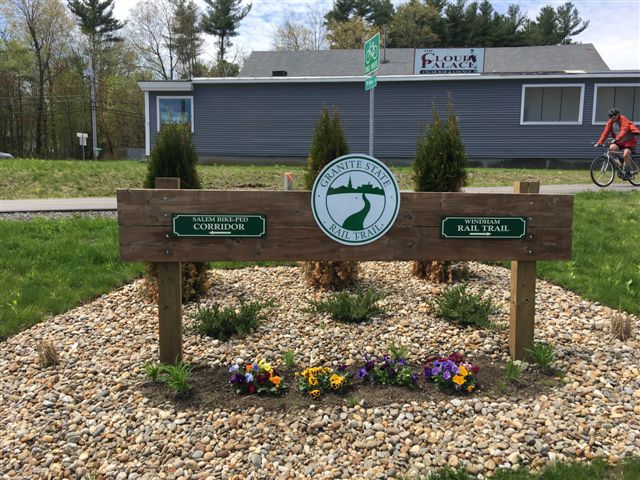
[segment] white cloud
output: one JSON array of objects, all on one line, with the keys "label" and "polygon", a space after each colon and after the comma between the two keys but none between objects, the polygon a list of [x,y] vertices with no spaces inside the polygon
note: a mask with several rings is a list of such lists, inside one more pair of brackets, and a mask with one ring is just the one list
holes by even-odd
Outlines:
[{"label": "white cloud", "polygon": [[[590,22],[587,30],[573,39],[578,42],[594,44],[599,53],[611,69],[640,70],[640,0],[574,0],[573,4],[577,7],[582,18]],[[248,54],[254,50],[271,50],[273,31],[280,21],[285,10],[295,19],[303,18],[309,8],[318,8],[331,9],[332,0],[252,0],[253,7],[249,14],[242,22],[239,29],[239,35],[232,40],[234,44],[232,51],[236,49],[243,54]],[[527,12],[530,18],[535,18],[541,7],[545,5],[557,6],[564,4],[567,0],[493,0],[493,5],[500,12],[505,12],[509,4],[517,3],[523,12]],[[132,5],[131,0],[115,0],[115,14],[120,19],[126,19],[129,10]],[[214,58],[216,50],[209,35],[206,48],[208,60]],[[392,0],[395,6],[408,0]],[[202,9],[205,5],[202,0],[196,0]],[[247,4],[249,0],[244,0],[242,4]]]}]

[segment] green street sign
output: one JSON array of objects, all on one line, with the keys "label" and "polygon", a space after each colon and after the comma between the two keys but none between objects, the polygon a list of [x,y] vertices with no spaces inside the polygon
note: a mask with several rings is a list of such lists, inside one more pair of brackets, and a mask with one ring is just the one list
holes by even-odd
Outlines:
[{"label": "green street sign", "polygon": [[365,91],[367,91],[377,86],[377,78],[376,74],[366,78],[365,83]]},{"label": "green street sign", "polygon": [[378,33],[364,43],[364,75],[368,75],[374,72],[379,69],[380,65],[380,34]]},{"label": "green street sign", "polygon": [[214,237],[237,238],[247,237],[260,238],[266,236],[266,216],[261,214],[249,215],[225,214],[172,214],[172,232],[175,237]]},{"label": "green street sign", "polygon": [[526,237],[526,231],[527,221],[526,217],[441,217],[441,238],[448,239],[463,239],[476,238],[485,239],[489,238],[512,239],[521,239]]}]

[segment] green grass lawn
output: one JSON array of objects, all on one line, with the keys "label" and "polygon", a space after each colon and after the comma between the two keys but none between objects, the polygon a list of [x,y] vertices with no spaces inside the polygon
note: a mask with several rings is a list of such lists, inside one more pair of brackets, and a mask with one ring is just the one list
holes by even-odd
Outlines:
[{"label": "green grass lawn", "polygon": [[123,263],[118,260],[118,227],[116,221],[109,219],[77,218],[56,220],[39,218],[29,221],[0,221],[0,286],[0,338],[5,338],[38,322],[48,316],[60,313],[109,291],[140,275],[142,271],[141,263]]},{"label": "green grass lawn", "polygon": [[573,260],[564,262],[538,262],[538,274],[548,280],[578,293],[584,298],[640,315],[640,191],[624,193],[599,191],[575,194],[573,232]]},{"label": "green grass lawn", "polygon": [[[617,465],[610,465],[600,458],[589,463],[576,463],[572,464],[561,462],[551,464],[537,473],[530,473],[525,470],[513,471],[499,470],[492,478],[496,480],[636,480],[640,479],[640,457],[635,456],[626,459]],[[461,470],[453,470],[449,468],[445,468],[428,476],[416,477],[412,480],[470,480],[474,477]]]},{"label": "green grass lawn", "polygon": [[[0,163],[0,199],[103,197],[114,196],[117,188],[141,188],[148,168],[146,162],[128,161],[76,161],[21,159],[2,159]],[[303,166],[257,166],[201,165],[197,167],[205,188],[216,189],[253,188],[282,190],[284,184],[283,175],[286,171],[293,173],[294,189],[303,190]],[[538,181],[542,184],[570,184],[591,183],[588,170],[501,169],[468,168],[469,186],[500,186],[511,185],[516,181]],[[392,167],[402,189],[412,189],[411,167]]]},{"label": "green grass lawn", "polygon": [[[0,220],[0,285],[0,338],[4,338],[34,324],[49,315],[60,313],[110,290],[140,275],[142,271],[141,265],[136,263],[121,263],[118,259],[118,228],[115,220],[76,217],[62,220],[38,219],[27,221]],[[538,271],[541,276],[586,298],[636,314],[640,314],[640,215],[640,192],[619,193],[618,192],[579,193],[575,196],[573,260],[562,262],[539,262]],[[237,264],[215,264],[229,268]]]}]

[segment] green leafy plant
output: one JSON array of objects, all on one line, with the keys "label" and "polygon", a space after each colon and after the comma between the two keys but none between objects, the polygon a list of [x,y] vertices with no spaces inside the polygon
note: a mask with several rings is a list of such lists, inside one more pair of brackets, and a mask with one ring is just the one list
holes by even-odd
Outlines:
[{"label": "green leafy plant", "polygon": [[291,369],[295,367],[295,359],[293,350],[289,350],[284,353],[284,359],[285,365],[287,369]]},{"label": "green leafy plant", "polygon": [[222,309],[217,304],[210,307],[203,307],[198,310],[194,317],[195,323],[193,329],[198,333],[222,340],[227,340],[232,336],[238,334],[245,334],[256,329],[261,321],[265,318],[262,312],[265,308],[272,306],[273,302],[253,302],[247,303],[241,302],[239,309],[227,308]]},{"label": "green leafy plant", "polygon": [[[198,161],[198,156],[192,140],[192,135],[189,126],[174,124],[164,124],[155,139],[155,146],[151,152],[151,158],[148,165],[147,175],[144,184],[144,188],[155,188],[155,177],[176,177],[180,179],[180,189],[201,189],[202,185],[196,168]],[[201,297],[208,289],[207,264],[203,262],[183,262],[181,271],[182,279],[182,301],[188,301]],[[147,289],[152,299],[157,297],[157,264],[148,262],[145,266],[145,274],[147,282]]]},{"label": "green leafy plant", "polygon": [[176,365],[164,364],[160,366],[161,381],[163,382],[173,391],[179,396],[185,396],[190,393],[192,386],[188,383],[194,366],[187,364],[180,360]]},{"label": "green leafy plant", "polygon": [[336,320],[352,323],[359,323],[367,320],[376,315],[382,314],[386,311],[375,303],[385,297],[384,293],[376,291],[372,289],[358,289],[352,294],[347,291],[343,291],[332,294],[329,299],[316,301],[312,300],[309,302],[316,312],[325,313],[329,314]]},{"label": "green leafy plant", "polygon": [[533,347],[525,350],[533,361],[545,372],[550,372],[552,363],[555,359],[556,355],[554,347],[550,344],[545,342],[534,342]]},{"label": "green leafy plant", "polygon": [[[333,108],[333,116],[329,114],[329,110],[325,104],[322,109],[314,130],[304,176],[305,189],[311,190],[317,176],[327,164],[337,158],[349,153],[349,149],[341,123],[337,108]],[[357,282],[359,270],[357,261],[340,261],[324,260],[306,262],[302,263],[302,271],[309,285],[315,288],[325,290],[331,289],[336,290],[342,290],[351,286]]]},{"label": "green leafy plant", "polygon": [[507,379],[511,382],[517,382],[521,377],[526,367],[526,363],[520,361],[516,361],[510,360],[506,366],[506,375]]},{"label": "green leafy plant", "polygon": [[147,377],[154,382],[158,381],[158,379],[162,369],[162,365],[160,364],[150,362],[146,362],[143,367],[143,369]]},{"label": "green leafy plant", "polygon": [[489,315],[494,308],[490,299],[483,299],[481,295],[472,294],[468,292],[466,283],[459,285],[445,288],[441,295],[431,302],[431,306],[436,316],[448,319],[466,325],[476,325],[482,327],[490,327]]},{"label": "green leafy plant", "polygon": [[[432,112],[432,121],[427,124],[423,137],[418,140],[413,165],[413,178],[415,192],[458,192],[465,185],[467,176],[466,169],[467,158],[464,146],[461,139],[457,117],[454,111],[452,99],[449,98],[447,122],[443,122],[434,105]],[[444,283],[452,283],[455,277],[460,275],[467,268],[462,264],[457,264],[450,261],[441,262],[426,259],[415,261],[412,266],[412,271],[415,276],[426,278],[433,282]]]}]

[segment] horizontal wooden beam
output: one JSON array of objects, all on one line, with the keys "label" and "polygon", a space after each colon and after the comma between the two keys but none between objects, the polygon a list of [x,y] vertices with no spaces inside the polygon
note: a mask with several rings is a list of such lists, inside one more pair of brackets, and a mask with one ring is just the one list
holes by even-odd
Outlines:
[{"label": "horizontal wooden beam", "polygon": [[[381,239],[369,244],[355,247],[339,244],[324,235],[313,220],[309,192],[176,190],[118,190],[118,219],[120,226],[120,245],[121,259],[127,261],[171,262],[182,261],[349,260],[408,260],[421,259],[446,260],[561,260],[571,258],[573,197],[569,196],[525,194],[403,193],[397,222]],[[266,238],[174,238],[171,229],[171,217],[173,213],[228,214],[262,214],[267,216]],[[521,239],[441,239],[440,224],[442,216],[522,216],[527,218],[526,238]]]},{"label": "horizontal wooden beam", "polygon": [[[316,227],[311,211],[310,192],[241,191],[189,190],[153,190],[131,189],[118,191],[118,221],[121,226],[129,225],[170,226],[172,213],[219,213],[236,214],[259,213],[267,215],[271,226]],[[396,225],[405,227],[424,226],[439,226],[441,217],[458,215],[475,216],[526,216],[530,227],[559,228],[571,228],[573,197],[569,195],[508,194],[447,193],[424,192],[403,192],[401,196],[400,209]]]}]

